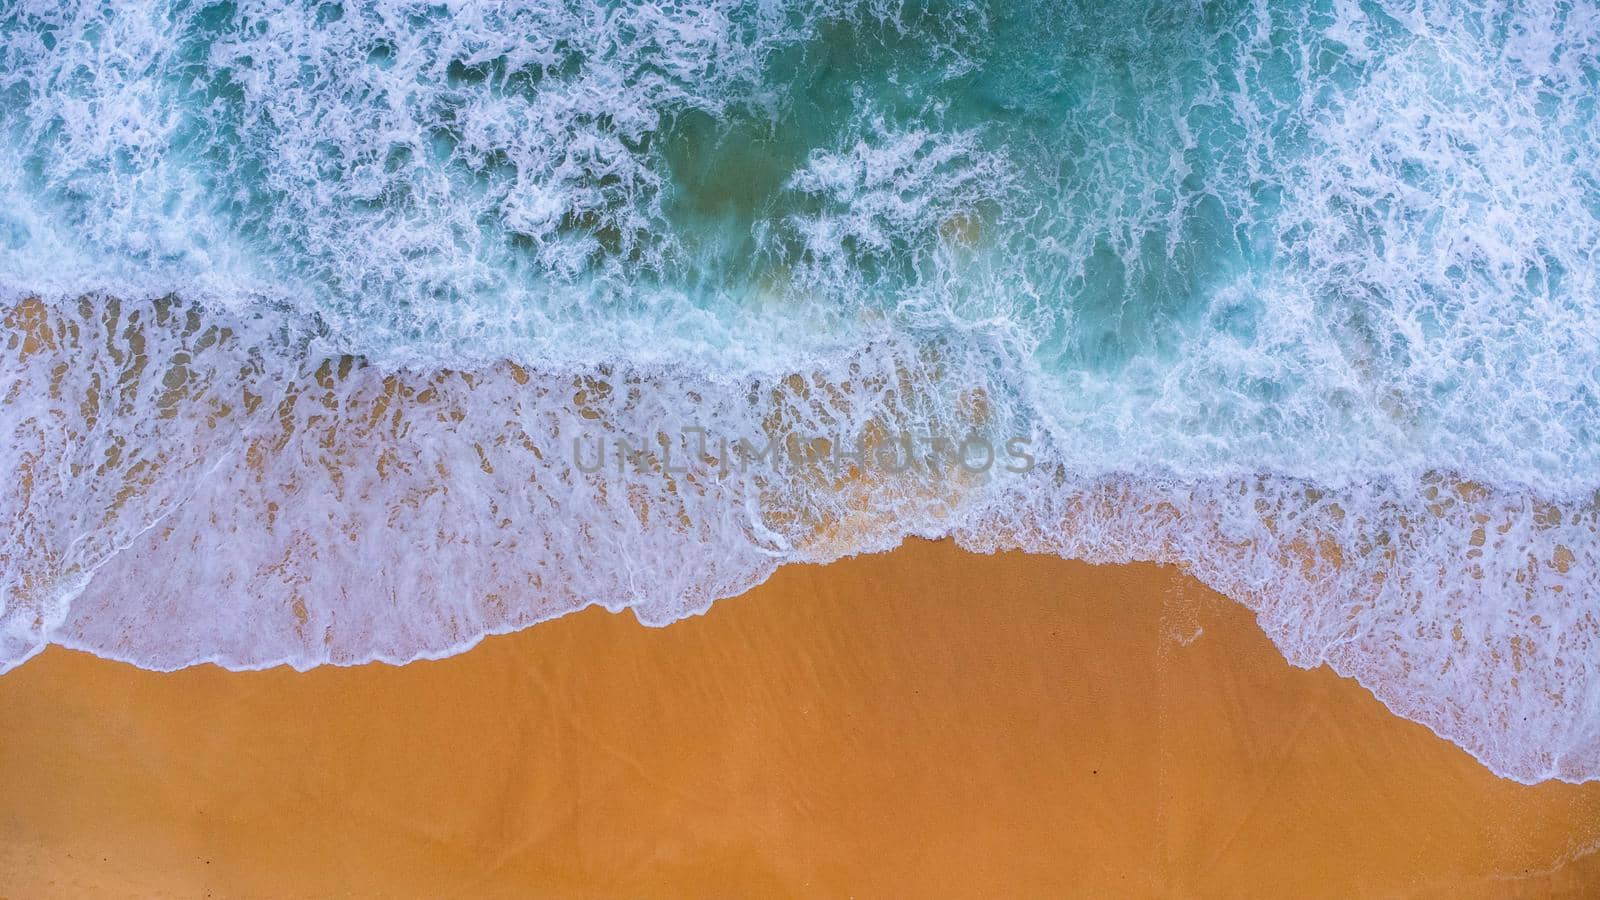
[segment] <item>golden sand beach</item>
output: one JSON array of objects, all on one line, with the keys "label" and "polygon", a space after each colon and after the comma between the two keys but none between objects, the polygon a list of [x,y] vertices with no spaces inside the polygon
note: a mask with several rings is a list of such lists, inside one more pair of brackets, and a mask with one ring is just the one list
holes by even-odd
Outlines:
[{"label": "golden sand beach", "polygon": [[1102,567],[1024,555],[974,556],[945,543],[913,542],[890,554],[784,570],[756,590],[661,630],[597,608],[497,638],[455,658],[409,665],[229,673],[208,666],[162,675],[54,648],[0,680],[0,897],[1037,896],[1346,896],[1471,897],[1600,896],[1600,784],[1523,786],[1501,779],[1421,726],[1394,717],[1355,682],[1287,665],[1242,608],[1173,570],[1146,565]]}]

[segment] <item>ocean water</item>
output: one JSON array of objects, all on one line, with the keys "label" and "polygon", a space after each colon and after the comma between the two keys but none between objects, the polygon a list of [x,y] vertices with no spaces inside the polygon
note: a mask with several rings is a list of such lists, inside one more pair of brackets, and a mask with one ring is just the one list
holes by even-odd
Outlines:
[{"label": "ocean water", "polygon": [[1251,608],[1290,662],[1354,676],[1384,702],[1517,781],[1600,779],[1600,8],[1593,2],[1014,2],[407,2],[0,1],[0,386],[0,672],[56,643],[162,670],[210,661],[235,669],[433,658],[596,602],[663,625],[762,581],[782,564],[890,548],[909,535],[950,536],[969,548],[1174,563]]}]

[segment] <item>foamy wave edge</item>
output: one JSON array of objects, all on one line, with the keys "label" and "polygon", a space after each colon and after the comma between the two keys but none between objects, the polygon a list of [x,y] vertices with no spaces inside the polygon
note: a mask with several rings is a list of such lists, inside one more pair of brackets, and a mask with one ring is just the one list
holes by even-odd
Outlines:
[{"label": "foamy wave edge", "polygon": [[[1017,549],[1100,563],[1147,561],[1176,565],[1249,608],[1290,663],[1354,677],[1392,710],[1463,747],[1499,775],[1525,783],[1600,779],[1600,642],[1595,549],[1600,507],[1592,496],[1543,497],[1526,487],[1488,484],[1446,472],[1391,473],[1337,485],[1271,472],[1177,476],[1156,466],[1087,472],[1052,454],[1056,440],[1000,362],[936,340],[882,335],[840,359],[781,374],[720,375],[607,366],[559,370],[504,363],[477,371],[396,372],[319,350],[314,336],[272,317],[222,321],[176,299],[141,303],[87,299],[74,303],[22,302],[7,317],[5,428],[12,436],[0,516],[8,530],[0,620],[0,672],[54,643],[160,671],[209,662],[230,669],[407,662],[459,654],[482,640],[597,604],[663,626],[758,585],[780,566],[892,549],[909,536],[950,539],[978,553]],[[995,446],[1021,435],[1037,464],[1023,472],[749,467],[721,473],[717,453],[702,454],[703,472],[675,473],[663,448],[685,426],[752,438],[894,435],[901,428],[987,436]],[[669,438],[622,469],[584,472],[578,456],[584,440]]]}]

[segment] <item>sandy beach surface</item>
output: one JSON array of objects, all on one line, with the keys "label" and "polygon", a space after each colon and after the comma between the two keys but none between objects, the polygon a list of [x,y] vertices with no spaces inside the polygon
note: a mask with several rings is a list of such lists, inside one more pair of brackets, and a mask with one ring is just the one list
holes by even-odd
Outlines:
[{"label": "sandy beach surface", "polygon": [[596,608],[484,643],[459,657],[410,665],[230,673],[209,666],[161,675],[55,648],[0,679],[0,897],[946,896],[1600,896],[1600,784],[1523,786],[1500,779],[1423,727],[1394,717],[1355,682],[1288,666],[1242,608],[1166,567],[1096,567],[1037,556],[973,556],[945,543],[913,542],[890,554],[781,570],[767,585],[662,630]]}]

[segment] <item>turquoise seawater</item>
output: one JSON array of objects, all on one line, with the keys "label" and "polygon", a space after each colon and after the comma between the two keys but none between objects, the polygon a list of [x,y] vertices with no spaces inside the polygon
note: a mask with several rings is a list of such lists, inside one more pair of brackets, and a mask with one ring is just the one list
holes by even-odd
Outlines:
[{"label": "turquoise seawater", "polygon": [[[1600,8],[1593,2],[646,3],[0,2],[0,298],[8,307],[5,428],[0,668],[59,642],[161,669],[210,660],[238,668],[436,656],[596,601],[663,624],[758,582],[781,563],[882,549],[913,533],[1104,561],[1152,559],[1179,564],[1252,608],[1291,662],[1332,665],[1510,778],[1600,778]],[[1027,467],[904,467],[729,466],[726,441],[824,437],[843,448],[923,435],[906,455],[938,463],[937,438],[976,438]],[[644,445],[647,465],[582,466],[582,448]]]}]

